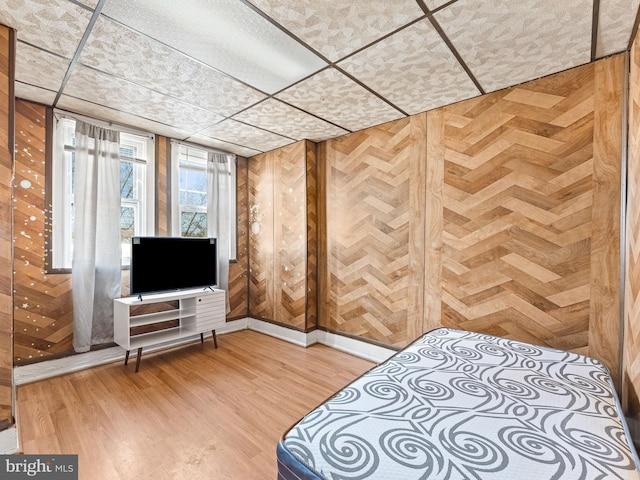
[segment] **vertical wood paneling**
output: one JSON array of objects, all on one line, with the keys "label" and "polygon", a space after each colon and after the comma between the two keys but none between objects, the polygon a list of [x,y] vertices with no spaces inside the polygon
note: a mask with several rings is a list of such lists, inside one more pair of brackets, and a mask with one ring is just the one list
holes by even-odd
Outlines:
[{"label": "vertical wood paneling", "polygon": [[230,263],[229,274],[229,299],[231,311],[227,316],[228,319],[244,317],[248,316],[248,303],[249,299],[248,278],[248,207],[248,168],[247,159],[242,157],[237,157],[237,170],[236,174],[237,182],[236,188],[237,208],[236,207],[237,218],[231,220],[235,221],[236,235],[237,240],[236,251],[236,261]]},{"label": "vertical wood paneling", "polygon": [[640,37],[636,36],[630,53],[629,96],[628,164],[627,199],[625,261],[623,370],[621,402],[624,410],[630,420],[629,424],[638,439],[640,435]]},{"label": "vertical wood paneling", "polygon": [[171,215],[170,206],[171,197],[170,178],[170,167],[169,140],[163,136],[157,135],[155,138],[155,195],[156,201],[155,216],[155,223],[156,235],[161,236],[167,236],[171,235],[171,228],[170,219]]},{"label": "vertical wood paneling", "polygon": [[428,331],[440,326],[442,293],[442,266],[443,192],[445,155],[444,146],[444,114],[442,108],[427,113],[426,177],[425,200],[425,240],[424,245],[425,269],[424,312],[423,331]]},{"label": "vertical wood paneling", "polygon": [[317,164],[316,144],[307,140],[306,145],[306,220],[307,224],[306,229],[307,244],[306,249],[306,298],[306,315],[305,330],[316,328],[318,320],[317,292],[318,286],[317,282],[318,276],[318,196],[317,177],[318,173]]},{"label": "vertical wood paneling", "polygon": [[591,254],[591,292],[589,332],[589,355],[599,359],[608,366],[615,385],[619,385],[620,321],[620,211],[622,148],[622,104],[626,56],[618,55],[600,61],[595,64],[595,102],[594,131],[593,190],[593,208]]},{"label": "vertical wood paneling", "polygon": [[14,119],[13,76],[15,61],[15,31],[0,25],[0,430],[3,430],[13,423],[13,376],[12,372],[13,362],[12,348],[13,318],[12,244],[13,236],[12,211],[12,172],[14,156]]}]

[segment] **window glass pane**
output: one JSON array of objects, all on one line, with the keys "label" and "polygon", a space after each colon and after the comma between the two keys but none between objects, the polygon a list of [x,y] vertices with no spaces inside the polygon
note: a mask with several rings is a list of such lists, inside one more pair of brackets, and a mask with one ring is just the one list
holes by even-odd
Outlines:
[{"label": "window glass pane", "polygon": [[186,205],[193,206],[205,206],[206,208],[207,202],[207,197],[206,193],[187,191],[186,198]]},{"label": "window glass pane", "polygon": [[186,189],[193,190],[201,192],[207,192],[207,175],[205,171],[200,170],[190,169],[187,177],[187,184]]},{"label": "window glass pane", "polygon": [[132,162],[120,161],[120,182],[121,198],[126,199],[130,199],[134,198],[134,166]]},{"label": "window glass pane", "polygon": [[135,233],[135,228],[136,208],[133,206],[121,206],[121,216],[120,225],[121,237],[122,241],[130,241],[131,237],[133,237]]},{"label": "window glass pane", "polygon": [[188,237],[206,237],[207,233],[207,214],[199,212],[181,212],[181,236]]}]

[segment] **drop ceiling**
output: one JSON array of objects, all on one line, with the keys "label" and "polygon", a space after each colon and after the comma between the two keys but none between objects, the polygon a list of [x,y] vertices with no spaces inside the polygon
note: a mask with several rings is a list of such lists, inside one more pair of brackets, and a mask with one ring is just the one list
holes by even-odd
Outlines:
[{"label": "drop ceiling", "polygon": [[250,157],[306,138],[317,142],[511,86],[583,64],[628,49],[636,24],[639,0],[279,0],[0,0],[0,22],[17,30],[15,96],[65,110]]}]

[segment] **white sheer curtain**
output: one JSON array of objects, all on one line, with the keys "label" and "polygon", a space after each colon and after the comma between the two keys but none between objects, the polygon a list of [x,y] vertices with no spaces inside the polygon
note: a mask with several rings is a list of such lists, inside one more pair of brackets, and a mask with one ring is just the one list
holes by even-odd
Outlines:
[{"label": "white sheer curtain", "polygon": [[218,287],[226,291],[226,313],[230,312],[228,289],[229,263],[229,246],[231,222],[229,204],[231,184],[231,167],[229,155],[219,153],[209,152],[207,165],[208,191],[208,236],[217,238],[218,272]]},{"label": "white sheer curtain", "polygon": [[74,230],[74,244],[72,266],[74,321],[74,333],[73,344],[75,352],[87,352],[91,345],[113,342],[113,299],[121,296],[120,196],[119,132],[102,128],[77,120],[76,125],[75,177],[74,200],[75,209]]}]

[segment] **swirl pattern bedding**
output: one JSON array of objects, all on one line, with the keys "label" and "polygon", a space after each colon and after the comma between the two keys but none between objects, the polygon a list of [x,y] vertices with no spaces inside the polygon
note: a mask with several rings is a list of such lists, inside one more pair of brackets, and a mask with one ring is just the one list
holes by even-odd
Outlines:
[{"label": "swirl pattern bedding", "polygon": [[279,480],[308,479],[370,479],[393,480],[429,479],[536,480],[640,479],[636,456],[606,367],[598,361],[584,356],[477,333],[441,328],[428,333],[386,361],[359,378],[307,415],[284,435],[277,447]]}]

